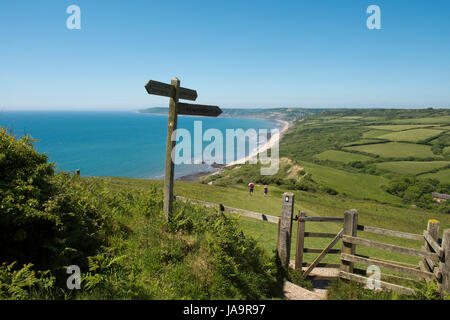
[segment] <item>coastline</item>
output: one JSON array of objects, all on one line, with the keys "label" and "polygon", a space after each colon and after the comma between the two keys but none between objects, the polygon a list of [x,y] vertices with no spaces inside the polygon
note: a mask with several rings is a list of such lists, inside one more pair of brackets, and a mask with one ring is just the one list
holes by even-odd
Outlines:
[{"label": "coastline", "polygon": [[277,142],[279,143],[282,137],[291,126],[291,123],[287,121],[283,120],[274,120],[284,125],[281,131],[278,133],[270,137],[270,138],[266,143],[251,154],[246,157],[245,158],[236,160],[230,163],[225,165],[225,167],[229,167],[238,164],[242,164],[257,156],[258,154],[263,152],[269,149]]},{"label": "coastline", "polygon": [[259,147],[259,148],[249,155],[241,159],[236,160],[228,164],[222,165],[220,167],[217,171],[213,172],[200,172],[193,174],[186,175],[178,178],[177,181],[184,181],[193,182],[197,181],[201,177],[214,175],[222,172],[223,168],[229,167],[237,164],[241,164],[246,162],[250,160],[251,158],[255,157],[259,154],[271,148],[276,142],[280,142],[283,136],[292,125],[294,123],[289,121],[281,120],[276,120],[274,119],[272,120],[280,123],[284,125],[280,132],[270,137],[270,138],[264,145]]}]

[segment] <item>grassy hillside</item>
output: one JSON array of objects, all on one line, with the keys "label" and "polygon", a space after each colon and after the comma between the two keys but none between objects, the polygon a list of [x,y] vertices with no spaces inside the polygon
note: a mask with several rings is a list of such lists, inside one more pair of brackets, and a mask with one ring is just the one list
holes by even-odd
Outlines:
[{"label": "grassy hillside", "polygon": [[[0,299],[260,299],[280,297],[284,274],[280,269],[273,252],[265,252],[254,240],[243,233],[234,219],[220,214],[212,210],[175,202],[172,219],[167,224],[162,211],[162,189],[148,184],[143,189],[138,183],[132,186],[101,179],[84,179],[68,173],[55,173],[52,164],[48,163],[46,156],[35,152],[30,138],[16,139],[0,128],[0,273]],[[65,284],[69,276],[66,271],[69,265],[79,266],[81,273],[81,290],[69,290]]]},{"label": "grassy hillside", "polygon": [[[426,226],[429,219],[438,219],[441,223],[441,229],[450,228],[450,216],[447,214],[425,210],[418,208],[402,207],[386,204],[371,200],[354,199],[350,197],[341,195],[337,196],[300,191],[293,191],[295,195],[295,215],[300,210],[306,211],[307,215],[316,216],[342,217],[344,212],[355,207],[359,213],[359,223],[407,232],[420,234]],[[281,196],[286,190],[282,187],[270,186],[268,196],[264,198],[262,186],[256,186],[254,196],[250,197],[246,186],[238,184],[232,187],[209,185],[177,181],[175,185],[175,194],[194,199],[218,203],[233,207],[279,216],[281,212]],[[253,237],[268,253],[273,252],[276,246],[277,225],[245,217],[240,217],[238,222],[245,235]],[[161,189],[164,182],[140,179],[120,178],[88,178],[102,181],[108,185],[117,189],[136,190],[146,190],[154,188]],[[416,264],[419,260],[413,257],[397,255],[374,249],[359,247],[358,253],[376,256],[382,258]],[[360,233],[363,237],[389,243],[418,248],[424,244],[413,241],[365,233]],[[342,226],[338,224],[326,223],[308,223],[307,231],[336,233]],[[318,248],[326,246],[330,239],[310,238],[306,244],[310,247]],[[338,263],[338,256],[330,255],[324,261]],[[291,258],[295,258],[295,242],[292,243]],[[310,261],[315,258],[316,254],[306,254],[306,259]],[[294,222],[292,234],[296,235],[297,226]]]}]

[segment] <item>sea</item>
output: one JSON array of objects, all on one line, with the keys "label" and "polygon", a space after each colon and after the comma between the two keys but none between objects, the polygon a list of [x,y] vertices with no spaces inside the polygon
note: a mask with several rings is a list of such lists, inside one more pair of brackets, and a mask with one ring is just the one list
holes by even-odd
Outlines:
[{"label": "sea", "polygon": [[[102,111],[0,111],[0,126],[5,127],[13,134],[19,136],[30,135],[36,140],[34,149],[49,156],[49,161],[53,162],[58,170],[69,171],[80,170],[82,176],[105,176],[156,179],[163,179],[168,120],[167,116],[142,113],[131,111],[116,111],[112,112]],[[281,127],[277,121],[242,118],[218,118],[179,116],[178,121],[178,128],[183,128],[194,134],[194,121],[201,121],[203,132],[211,128],[219,129],[225,138],[225,129],[271,129]],[[175,166],[175,179],[200,173],[217,171],[217,166],[201,163],[199,164],[181,164]],[[250,150],[247,142],[247,155],[256,150]],[[209,143],[203,142],[203,149]]]}]

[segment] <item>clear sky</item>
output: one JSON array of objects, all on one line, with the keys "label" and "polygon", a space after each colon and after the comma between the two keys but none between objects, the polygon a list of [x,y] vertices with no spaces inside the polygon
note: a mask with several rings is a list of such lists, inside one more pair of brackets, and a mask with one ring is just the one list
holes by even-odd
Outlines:
[{"label": "clear sky", "polygon": [[[176,75],[183,86],[198,90],[198,103],[212,104],[227,107],[450,107],[450,0],[341,0],[278,1],[250,0],[168,1],[137,0],[121,1],[107,0],[44,0],[40,1],[2,0],[0,4],[0,109],[130,110],[153,106],[168,106],[168,98],[147,95],[144,86],[149,79],[167,82]],[[81,30],[68,30],[66,8],[73,3],[81,8]],[[369,30],[366,25],[368,5],[378,5],[381,10],[381,30]]]}]

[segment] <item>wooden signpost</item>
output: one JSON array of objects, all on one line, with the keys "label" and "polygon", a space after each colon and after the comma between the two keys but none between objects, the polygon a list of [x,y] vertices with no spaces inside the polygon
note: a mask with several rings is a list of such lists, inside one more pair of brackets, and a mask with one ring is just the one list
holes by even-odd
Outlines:
[{"label": "wooden signpost", "polygon": [[175,147],[177,141],[172,141],[172,134],[177,128],[177,119],[178,115],[206,116],[213,117],[219,116],[223,111],[217,106],[202,105],[198,105],[183,103],[178,103],[179,99],[194,101],[197,99],[197,92],[194,90],[180,87],[180,81],[177,77],[171,80],[171,84],[166,84],[158,81],[150,80],[145,87],[149,95],[150,94],[164,96],[170,98],[168,123],[167,142],[165,165],[164,188],[164,204],[163,209],[167,220],[169,219],[172,212],[173,193],[174,173],[174,164],[172,160],[172,151]]}]

